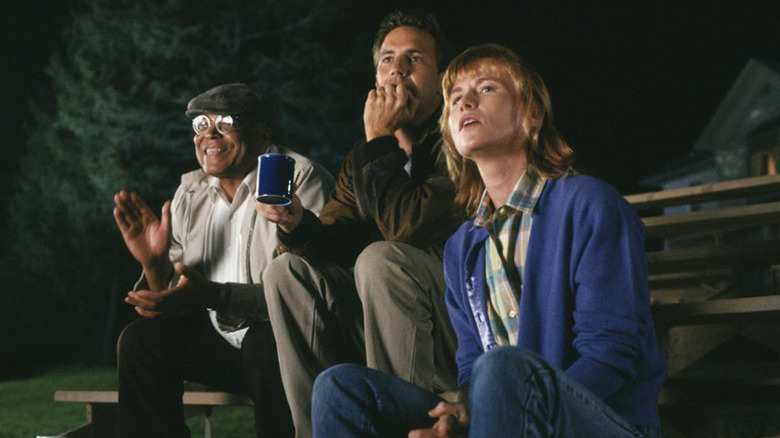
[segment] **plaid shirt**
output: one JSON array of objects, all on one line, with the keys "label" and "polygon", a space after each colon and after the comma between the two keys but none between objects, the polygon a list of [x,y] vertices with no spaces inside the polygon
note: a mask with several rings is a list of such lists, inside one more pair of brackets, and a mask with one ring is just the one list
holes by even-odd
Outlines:
[{"label": "plaid shirt", "polygon": [[522,272],[532,224],[532,212],[544,188],[547,179],[537,175],[530,167],[519,179],[505,205],[495,210],[486,190],[483,195],[473,223],[486,229],[491,237],[485,241],[486,257],[486,277],[489,290],[488,311],[491,327],[498,345],[516,345],[518,336],[519,301],[522,283]]}]

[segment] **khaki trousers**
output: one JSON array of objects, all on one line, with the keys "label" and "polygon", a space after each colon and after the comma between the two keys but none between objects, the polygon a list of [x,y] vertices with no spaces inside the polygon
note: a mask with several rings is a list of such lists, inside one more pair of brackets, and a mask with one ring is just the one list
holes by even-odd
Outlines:
[{"label": "khaki trousers", "polygon": [[400,377],[432,391],[454,390],[456,385],[455,349],[456,339],[448,317],[444,300],[445,287],[441,260],[409,244],[394,242],[376,242],[367,247],[358,258],[353,272],[330,264],[313,264],[304,258],[287,253],[273,260],[264,272],[263,282],[278,353],[283,383],[296,428],[296,437],[311,437],[311,396],[314,380],[321,371],[333,365],[345,362],[364,363],[371,367]]}]

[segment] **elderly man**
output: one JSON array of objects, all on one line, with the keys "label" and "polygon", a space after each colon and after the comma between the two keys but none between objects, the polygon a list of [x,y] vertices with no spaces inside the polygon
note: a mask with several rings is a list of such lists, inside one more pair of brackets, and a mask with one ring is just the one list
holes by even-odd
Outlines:
[{"label": "elderly man", "polygon": [[439,71],[445,64],[446,42],[434,17],[393,13],[381,23],[374,42],[375,86],[368,94],[364,111],[365,140],[359,141],[343,163],[334,192],[319,218],[302,208],[298,201],[285,208],[258,206],[261,215],[279,224],[280,240],[289,252],[274,260],[264,275],[266,297],[279,351],[283,380],[292,411],[298,438],[310,436],[311,391],[315,377],[324,369],[339,362],[365,362],[370,366],[435,391],[454,388],[456,376],[454,363],[455,337],[445,309],[443,297],[445,288],[440,255],[444,241],[460,222],[453,216],[454,184],[449,180],[437,125],[442,99],[439,89]]},{"label": "elderly man", "polygon": [[189,437],[182,411],[183,380],[196,381],[222,389],[249,394],[254,403],[257,436],[292,436],[292,425],[279,374],[278,362],[263,292],[262,273],[277,251],[276,225],[257,215],[254,208],[258,155],[269,152],[285,154],[295,158],[294,180],[300,202],[316,214],[321,210],[333,185],[333,177],[322,167],[297,153],[273,143],[279,112],[278,102],[269,92],[242,84],[227,84],[212,89],[190,100],[186,113],[193,121],[195,153],[201,168],[183,175],[173,199],[164,205],[159,219],[137,194],[122,191],[116,194],[114,216],[128,248],[143,267],[143,277],[125,299],[142,317],[125,327],[118,343],[119,398],[119,424],[121,437]]}]

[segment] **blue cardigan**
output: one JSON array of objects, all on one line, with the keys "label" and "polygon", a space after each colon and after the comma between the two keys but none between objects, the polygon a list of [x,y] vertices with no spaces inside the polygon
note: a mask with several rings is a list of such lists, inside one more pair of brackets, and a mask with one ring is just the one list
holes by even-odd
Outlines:
[{"label": "blue cardigan", "polygon": [[[657,399],[666,371],[665,362],[658,348],[650,312],[647,272],[644,245],[644,227],[633,208],[609,185],[591,177],[578,175],[549,180],[535,209],[522,278],[518,345],[534,351],[592,391],[623,417],[635,424],[660,427],[657,409]],[[444,270],[447,283],[446,302],[458,340],[459,387],[468,386],[474,361],[485,351],[496,346],[487,316],[484,243],[488,236],[486,230],[468,221],[447,242],[444,255]]]}]

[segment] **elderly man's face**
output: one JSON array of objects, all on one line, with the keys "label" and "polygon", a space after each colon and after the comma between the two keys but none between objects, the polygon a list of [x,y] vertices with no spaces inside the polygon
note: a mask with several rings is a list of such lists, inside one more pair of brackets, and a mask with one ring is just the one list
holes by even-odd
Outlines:
[{"label": "elderly man's face", "polygon": [[203,170],[209,175],[222,179],[243,179],[256,163],[257,157],[267,146],[267,141],[258,133],[248,127],[240,129],[234,129],[222,134],[215,127],[216,114],[206,114],[211,122],[209,127],[202,133],[194,137],[196,156]]}]

